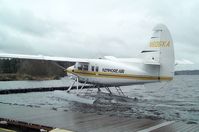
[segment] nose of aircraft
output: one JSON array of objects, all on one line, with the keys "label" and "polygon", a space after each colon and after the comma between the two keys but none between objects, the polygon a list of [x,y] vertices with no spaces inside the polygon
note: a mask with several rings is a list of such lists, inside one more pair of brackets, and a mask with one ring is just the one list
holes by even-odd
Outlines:
[{"label": "nose of aircraft", "polygon": [[72,73],[74,69],[74,66],[70,66],[72,67],[68,67],[65,71],[65,72],[70,73]]},{"label": "nose of aircraft", "polygon": [[70,66],[72,67],[68,67],[65,71],[66,72],[68,77],[72,79],[76,79],[76,75],[74,73],[74,66]]}]

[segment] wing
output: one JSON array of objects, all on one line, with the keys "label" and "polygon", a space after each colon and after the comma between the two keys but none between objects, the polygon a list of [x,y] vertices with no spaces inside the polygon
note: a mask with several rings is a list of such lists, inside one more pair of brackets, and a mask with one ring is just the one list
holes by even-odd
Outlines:
[{"label": "wing", "polygon": [[112,61],[116,61],[126,63],[130,63],[128,64],[133,63],[141,63],[151,65],[159,65],[161,64],[157,61],[144,61],[143,59],[139,58],[117,58],[113,56],[105,56],[104,58]]},{"label": "wing", "polygon": [[125,62],[129,63],[133,62],[131,63],[139,63],[143,62],[143,60],[139,58],[117,58],[113,56],[104,56],[105,59],[113,61]]},{"label": "wing", "polygon": [[38,60],[54,61],[70,62],[83,62],[88,63],[88,59],[75,58],[63,57],[54,57],[50,56],[36,55],[32,55],[18,54],[14,54],[0,53],[0,58],[10,58],[23,59]]},{"label": "wing", "polygon": [[[143,59],[139,58],[117,58],[113,56],[104,56],[104,58],[108,60],[121,62],[128,63],[141,63],[151,65],[160,65],[159,61],[146,61],[148,60],[144,61]],[[175,60],[175,65],[184,65],[191,64],[189,65],[194,64],[192,61],[184,59],[180,60]]]}]

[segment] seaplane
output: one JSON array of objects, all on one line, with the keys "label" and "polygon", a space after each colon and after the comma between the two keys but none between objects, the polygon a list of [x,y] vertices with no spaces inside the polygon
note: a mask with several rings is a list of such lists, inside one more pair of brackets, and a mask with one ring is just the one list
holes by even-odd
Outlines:
[{"label": "seaplane", "polygon": [[[112,96],[117,94],[117,97],[126,97],[124,93],[120,87],[123,86],[130,85],[143,84],[155,82],[165,81],[169,81],[173,80],[175,63],[174,48],[172,38],[170,33],[167,27],[162,24],[157,24],[152,30],[152,34],[149,42],[146,46],[145,49],[140,52],[139,58],[117,58],[113,56],[106,56],[103,58],[96,59],[80,58],[58,57],[45,56],[41,55],[34,55],[16,54],[0,53],[0,58],[9,58],[26,59],[39,60],[54,61],[75,62],[75,64],[65,69],[69,77],[75,81],[71,85],[68,90],[61,94],[70,93],[75,83],[77,87],[75,91],[76,95],[78,96],[81,90],[84,89],[84,85],[92,85],[97,89],[97,93],[101,93],[100,92],[102,88],[106,89],[108,95]],[[118,93],[113,93],[110,89],[110,87],[114,87]],[[79,82],[83,84],[80,88],[78,84]],[[102,94],[99,95],[102,96]]]}]

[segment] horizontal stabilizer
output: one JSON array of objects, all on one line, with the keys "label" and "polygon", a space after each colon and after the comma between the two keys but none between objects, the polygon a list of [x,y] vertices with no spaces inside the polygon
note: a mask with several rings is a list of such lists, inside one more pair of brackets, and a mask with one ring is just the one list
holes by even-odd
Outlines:
[{"label": "horizontal stabilizer", "polygon": [[180,65],[178,64],[182,65],[185,65],[190,64],[190,65],[194,64],[192,61],[184,59],[180,60],[177,60],[175,61],[175,65]]}]

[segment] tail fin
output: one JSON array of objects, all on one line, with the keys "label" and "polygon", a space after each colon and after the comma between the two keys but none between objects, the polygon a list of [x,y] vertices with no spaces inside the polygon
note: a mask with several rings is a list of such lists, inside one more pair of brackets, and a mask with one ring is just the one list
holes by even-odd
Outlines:
[{"label": "tail fin", "polygon": [[174,68],[175,64],[174,50],[172,38],[170,33],[166,26],[161,24],[159,24],[153,28],[153,31],[150,42],[146,49],[147,50],[142,51],[142,53],[146,53],[144,55],[144,59],[146,63],[150,63],[152,62],[160,65],[159,70],[159,74],[160,80],[172,80],[172,79],[174,75]]}]

